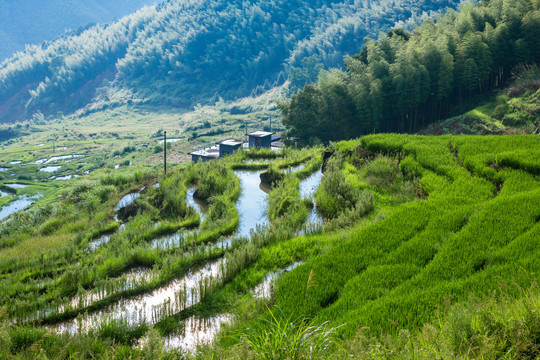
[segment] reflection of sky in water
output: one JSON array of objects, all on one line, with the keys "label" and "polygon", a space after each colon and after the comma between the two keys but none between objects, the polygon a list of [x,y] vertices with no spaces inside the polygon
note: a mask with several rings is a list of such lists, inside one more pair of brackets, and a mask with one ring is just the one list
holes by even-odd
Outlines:
[{"label": "reflection of sky in water", "polygon": [[322,170],[319,170],[301,182],[299,188],[300,194],[303,199],[312,198],[314,206],[306,222],[307,225],[321,223],[323,221],[322,217],[318,214],[315,202],[313,198],[314,194],[319,186],[323,176]]},{"label": "reflection of sky in water", "polygon": [[198,318],[194,316],[185,320],[184,324],[184,328],[180,330],[180,334],[174,334],[167,337],[164,342],[165,348],[172,349],[177,349],[186,352],[194,353],[196,350],[198,345],[211,344],[215,336],[220,330],[223,324],[230,323],[231,321],[231,316],[227,314],[222,314],[217,316],[208,318]]},{"label": "reflection of sky in water", "polygon": [[267,209],[268,205],[268,194],[261,190],[260,186],[260,171],[235,171],[236,176],[240,179],[241,187],[241,194],[236,207],[239,214],[240,222],[237,234],[240,236],[249,237],[250,231],[255,229],[258,224],[263,225],[268,223]]},{"label": "reflection of sky in water", "polygon": [[11,188],[16,189],[22,189],[27,187],[29,185],[19,184],[4,184]]},{"label": "reflection of sky in water", "polygon": [[64,176],[55,178],[55,180],[60,181],[65,181],[73,179],[71,178],[76,178],[80,176],[78,175],[68,175]]},{"label": "reflection of sky in water", "polygon": [[102,245],[109,242],[109,241],[111,237],[110,235],[104,235],[99,238],[100,239],[95,240],[88,244],[91,250],[95,250],[99,248]]},{"label": "reflection of sky in water", "polygon": [[20,198],[3,207],[0,211],[0,220],[4,219],[12,214],[24,209],[28,207],[34,203],[43,196],[40,194],[30,197],[25,196],[27,195],[22,195]]},{"label": "reflection of sky in water", "polygon": [[125,195],[120,201],[117,206],[116,205],[115,211],[117,211],[124,207],[133,203],[136,199],[140,197],[140,193],[132,193]]},{"label": "reflection of sky in water", "polygon": [[185,238],[184,233],[175,233],[175,234],[163,236],[152,240],[151,245],[151,249],[158,249],[162,250],[171,249],[179,247],[183,244]]},{"label": "reflection of sky in water", "polygon": [[205,216],[203,206],[204,208],[205,204],[203,201],[197,200],[194,198],[194,194],[196,190],[196,187],[192,187],[187,190],[186,197],[186,201],[187,205],[193,208],[200,217],[201,223],[205,220]]},{"label": "reflection of sky in water", "polygon": [[46,164],[47,164],[58,161],[71,159],[76,158],[84,157],[84,155],[65,155],[63,156],[59,156],[53,157],[44,162]]},{"label": "reflection of sky in water", "polygon": [[60,166],[50,166],[42,168],[38,171],[50,173],[57,171],[62,167]]},{"label": "reflection of sky in water", "polygon": [[252,293],[255,298],[270,298],[273,290],[273,285],[276,279],[283,273],[291,271],[303,263],[304,262],[296,262],[291,264],[284,269],[279,271],[269,273],[262,282],[253,289]]},{"label": "reflection of sky in water", "polygon": [[[130,298],[121,300],[103,309],[80,316],[76,319],[69,320],[56,326],[55,330],[59,333],[67,333],[74,335],[87,332],[92,328],[98,326],[101,321],[107,318],[112,319],[123,319],[130,325],[135,325],[143,323],[154,324],[162,319],[177,313],[200,302],[199,284],[210,278],[217,279],[221,274],[221,269],[226,260],[222,258],[212,263],[208,263],[201,268],[191,271],[181,278],[174,280],[166,286],[145,294]],[[151,272],[145,268],[143,272]],[[142,272],[139,276],[146,276]]]},{"label": "reflection of sky in water", "polygon": [[301,182],[299,188],[300,194],[302,198],[309,198],[313,196],[319,185],[323,176],[322,172],[319,170]]},{"label": "reflection of sky in water", "polygon": [[304,169],[306,167],[306,163],[303,163],[298,165],[286,168],[283,171],[286,173],[294,173]]}]

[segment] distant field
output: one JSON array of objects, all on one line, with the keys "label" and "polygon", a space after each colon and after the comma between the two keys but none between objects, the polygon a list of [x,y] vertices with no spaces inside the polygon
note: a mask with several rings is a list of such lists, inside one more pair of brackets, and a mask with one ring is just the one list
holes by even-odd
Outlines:
[{"label": "distant field", "polygon": [[[169,140],[167,158],[169,165],[174,166],[192,159],[186,154],[194,148],[230,137],[242,137],[246,131],[269,129],[271,117],[274,131],[283,130],[277,110],[272,103],[282,90],[276,89],[256,98],[247,98],[231,103],[219,103],[214,106],[198,107],[191,111],[168,107],[140,106],[125,106],[72,116],[0,127],[0,132],[10,137],[0,143],[0,183],[11,181],[36,181],[49,183],[49,188],[63,188],[65,192],[83,179],[90,180],[98,179],[105,174],[130,172],[142,169],[152,170],[163,165],[163,139],[165,130]],[[77,161],[61,159],[52,163],[42,164],[51,158],[70,155],[82,155]],[[58,191],[46,196],[41,202],[57,201]],[[39,171],[51,165],[60,166],[58,170],[47,172]],[[71,176],[78,176],[72,180],[56,181]],[[9,198],[0,198],[0,204],[7,202]]]}]

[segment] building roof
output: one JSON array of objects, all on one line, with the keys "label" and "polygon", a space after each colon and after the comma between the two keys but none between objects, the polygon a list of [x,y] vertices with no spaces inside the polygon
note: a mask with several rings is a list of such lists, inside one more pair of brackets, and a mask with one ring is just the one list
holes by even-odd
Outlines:
[{"label": "building roof", "polygon": [[231,146],[238,146],[242,144],[243,142],[239,140],[233,139],[229,139],[222,141],[218,143],[218,144],[222,145]]},{"label": "building roof", "polygon": [[219,147],[217,146],[214,146],[206,148],[190,152],[189,155],[195,155],[205,157],[219,157]]},{"label": "building roof", "polygon": [[260,131],[254,131],[256,132],[249,133],[248,136],[255,137],[265,137],[270,136],[274,133],[270,132]]}]

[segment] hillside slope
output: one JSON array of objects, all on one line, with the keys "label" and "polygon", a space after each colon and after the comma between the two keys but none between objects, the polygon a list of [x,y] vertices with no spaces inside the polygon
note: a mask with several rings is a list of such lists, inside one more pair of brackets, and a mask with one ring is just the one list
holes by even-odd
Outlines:
[{"label": "hillside slope", "polygon": [[334,69],[321,73],[317,85],[305,87],[288,101],[280,104],[280,109],[283,113],[283,124],[287,127],[289,136],[299,138],[304,144],[344,140],[376,132],[416,132],[432,123],[450,117],[454,109],[492,90],[501,89],[520,67],[540,63],[540,4],[534,0],[518,0],[510,2],[503,0],[493,0],[464,4],[459,12],[449,11],[435,22],[426,21],[413,32],[393,31],[375,41],[369,41],[358,54],[346,59],[345,64],[346,70]]},{"label": "hillside slope", "polygon": [[31,47],[0,65],[0,122],[11,122],[30,118],[37,112],[48,115],[63,111],[66,115],[93,103],[93,111],[112,105],[130,103],[147,103],[190,106],[200,102],[212,102],[220,97],[231,99],[272,87],[285,81],[287,66],[299,64],[305,56],[318,54],[326,66],[338,66],[345,54],[357,52],[367,35],[376,36],[394,26],[413,21],[449,7],[455,8],[461,1],[455,0],[413,2],[406,0],[372,2],[345,0],[339,2],[326,0],[310,1],[303,0],[267,2],[259,1],[197,1],[169,0],[152,9],[142,10],[113,23],[98,25],[74,35],[66,35],[52,42]]},{"label": "hillside slope", "polygon": [[464,134],[471,135],[527,133],[538,134],[540,130],[540,70],[536,65],[522,71],[516,72],[512,82],[504,89],[493,94],[489,99],[481,101],[478,105],[463,114],[432,124],[418,133],[422,135],[443,135],[447,134],[458,135]]},{"label": "hillside slope", "polygon": [[68,2],[59,0],[40,1],[34,0],[10,1],[0,0],[0,15],[2,19],[0,26],[0,62],[11,56],[16,52],[25,50],[25,44],[37,44],[43,41],[50,41],[68,29],[76,29],[91,23],[107,22],[131,13],[146,5],[151,5],[157,1],[151,0],[93,0],[87,1],[77,0]]}]

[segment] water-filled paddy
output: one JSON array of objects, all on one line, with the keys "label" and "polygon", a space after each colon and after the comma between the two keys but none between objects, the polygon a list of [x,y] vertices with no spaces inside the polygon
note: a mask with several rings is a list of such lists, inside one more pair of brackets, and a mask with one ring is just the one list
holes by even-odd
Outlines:
[{"label": "water-filled paddy", "polygon": [[32,196],[22,195],[18,199],[13,201],[9,204],[3,207],[0,211],[0,220],[2,220],[9,216],[30,206],[42,197],[42,194]]},{"label": "water-filled paddy", "polygon": [[203,283],[219,278],[226,259],[222,259],[209,263],[202,267],[191,271],[181,278],[175,280],[163,287],[146,294],[119,301],[103,309],[90,313],[57,325],[54,329],[60,333],[67,333],[74,335],[80,332],[86,333],[104,319],[121,319],[132,325],[144,323],[153,324],[162,319],[179,312],[201,301],[200,287]]},{"label": "water-filled paddy", "polygon": [[237,235],[245,237],[249,237],[252,230],[256,229],[257,225],[266,225],[268,222],[268,194],[261,188],[260,171],[234,171],[235,175],[239,178],[241,187],[241,194],[236,206],[240,219],[240,223],[238,228]]}]

